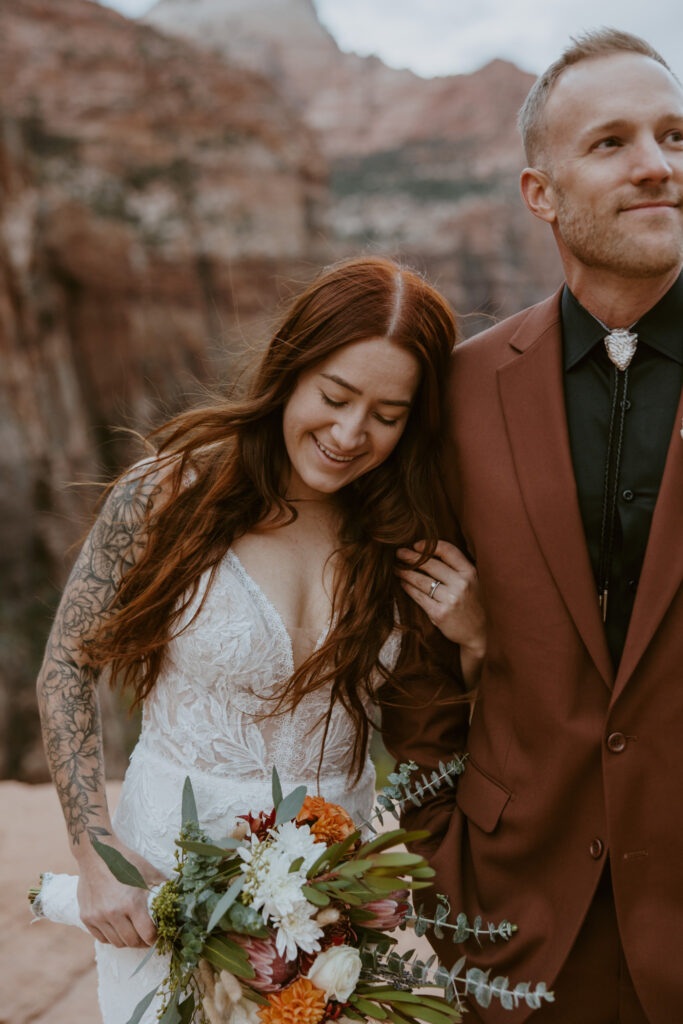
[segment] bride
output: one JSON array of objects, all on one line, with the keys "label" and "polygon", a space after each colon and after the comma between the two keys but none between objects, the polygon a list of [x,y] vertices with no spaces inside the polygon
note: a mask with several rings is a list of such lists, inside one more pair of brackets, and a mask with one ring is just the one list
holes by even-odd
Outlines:
[{"label": "bride", "polygon": [[[380,688],[387,681],[407,695],[415,672],[475,676],[483,649],[483,620],[473,570],[456,549],[442,543],[443,582],[439,627],[460,645],[460,665],[439,663],[424,638],[431,624],[405,593],[430,578],[413,572],[409,584],[395,571],[397,548],[436,543],[437,470],[447,365],[455,337],[454,321],[444,299],[419,276],[385,259],[361,258],[329,268],[301,294],[275,333],[246,396],[182,414],[152,435],[157,450],[110,486],[103,508],[74,566],[57,613],[37,685],[46,751],[79,870],[78,897],[82,920],[96,940],[100,1004],[105,1024],[125,1024],[140,998],[166,974],[165,960],[155,955],[133,976],[156,934],[143,891],[118,884],[90,843],[102,839],[136,864],[150,885],[172,871],[184,777],[191,777],[201,824],[217,839],[231,832],[237,815],[269,808],[273,764],[286,790],[303,783],[360,818],[373,805],[374,773],[367,751],[372,711]],[[96,684],[104,670],[143,706],[142,728],[113,818],[107,808]],[[142,1017],[143,1024],[157,1020],[155,1002]]]}]

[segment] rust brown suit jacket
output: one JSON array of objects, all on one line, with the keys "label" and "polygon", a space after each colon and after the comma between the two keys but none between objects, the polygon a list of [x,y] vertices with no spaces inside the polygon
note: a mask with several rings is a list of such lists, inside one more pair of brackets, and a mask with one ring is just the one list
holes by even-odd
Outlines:
[{"label": "rust brown suit jacket", "polygon": [[[431,766],[454,750],[469,752],[468,764],[453,797],[442,794],[406,817],[408,826],[431,828],[430,859],[437,873],[436,889],[447,894],[454,910],[517,923],[520,932],[509,942],[468,948],[470,961],[516,980],[544,980],[550,987],[572,947],[609,854],[620,932],[635,986],[652,1024],[683,1021],[683,441],[680,435],[683,399],[679,406],[623,656],[615,675],[608,653],[576,493],[564,408],[559,293],[456,347],[450,384],[450,428],[445,452],[444,485],[479,575],[488,618],[488,651],[470,723],[466,708],[433,703],[429,678],[420,683],[411,709],[385,708],[386,742],[397,758]],[[488,1021],[522,1021],[530,1011],[510,1014],[493,1007],[485,1014]],[[455,960],[455,946],[435,942],[444,959]]]}]

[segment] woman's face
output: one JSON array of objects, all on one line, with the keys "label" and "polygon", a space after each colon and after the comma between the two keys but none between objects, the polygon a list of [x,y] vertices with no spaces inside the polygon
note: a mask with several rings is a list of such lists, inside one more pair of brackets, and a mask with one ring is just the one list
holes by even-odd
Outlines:
[{"label": "woman's face", "polygon": [[301,375],[284,409],[283,420],[284,440],[291,466],[287,497],[293,499],[327,497],[377,466],[387,458],[398,442],[405,427],[420,378],[420,368],[415,355],[383,337],[377,337],[345,345]]}]

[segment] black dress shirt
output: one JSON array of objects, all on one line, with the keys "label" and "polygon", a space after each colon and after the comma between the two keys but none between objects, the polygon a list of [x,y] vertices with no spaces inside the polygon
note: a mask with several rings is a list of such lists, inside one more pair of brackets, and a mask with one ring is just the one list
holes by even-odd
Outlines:
[{"label": "black dress shirt", "polygon": [[[620,661],[640,575],[683,382],[683,273],[662,299],[631,328],[640,339],[629,369],[612,550],[609,568],[610,583],[605,625],[608,644],[615,669]],[[605,329],[578,301],[565,285],[561,303],[564,355],[564,384],[569,437],[580,509],[598,595],[598,574],[611,403],[616,373],[604,347]]]}]

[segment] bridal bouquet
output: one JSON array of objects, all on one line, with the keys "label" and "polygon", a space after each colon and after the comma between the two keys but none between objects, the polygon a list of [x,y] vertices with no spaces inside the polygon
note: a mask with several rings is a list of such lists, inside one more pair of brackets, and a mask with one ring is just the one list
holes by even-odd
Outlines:
[{"label": "bridal bouquet", "polygon": [[[163,995],[159,1024],[321,1024],[326,1021],[387,1021],[393,1024],[453,1024],[460,1019],[461,996],[469,992],[485,1007],[495,996],[508,1009],[523,1003],[533,1007],[553,998],[541,982],[534,990],[524,984],[511,989],[506,978],[493,978],[476,968],[465,969],[464,957],[449,970],[436,964],[434,955],[424,963],[411,951],[399,956],[389,932],[412,924],[421,935],[432,925],[438,934],[450,926],[458,942],[471,933],[507,939],[515,929],[507,923],[483,927],[479,919],[471,926],[461,914],[454,926],[447,923],[449,908],[442,896],[433,920],[411,910],[409,891],[428,886],[434,873],[421,856],[395,848],[428,834],[397,829],[377,834],[371,822],[404,803],[453,780],[464,764],[456,758],[411,791],[409,781],[414,765],[403,765],[379,796],[372,820],[363,822],[375,836],[366,840],[343,807],[307,795],[303,785],[283,798],[277,771],[273,770],[273,809],[242,816],[243,825],[233,835],[215,843],[200,827],[190,780],[185,781],[175,874],[151,897],[151,909],[159,935],[148,955],[171,954],[167,979],[141,1000],[127,1024],[138,1024],[160,989]],[[96,841],[95,848],[121,883],[148,888],[138,870],[113,848]]]}]

